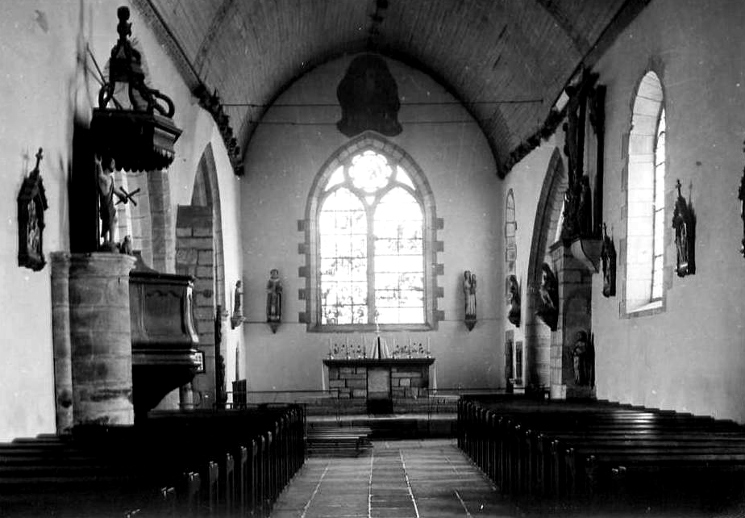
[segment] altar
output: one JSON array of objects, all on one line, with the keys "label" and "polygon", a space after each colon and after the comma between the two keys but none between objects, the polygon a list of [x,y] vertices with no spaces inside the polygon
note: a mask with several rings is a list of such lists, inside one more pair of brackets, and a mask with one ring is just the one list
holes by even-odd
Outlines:
[{"label": "altar", "polygon": [[414,399],[428,396],[430,379],[429,370],[435,358],[416,357],[414,358],[331,358],[322,360],[328,371],[328,389],[338,391],[339,398],[366,399],[370,413],[389,412],[394,399]]}]

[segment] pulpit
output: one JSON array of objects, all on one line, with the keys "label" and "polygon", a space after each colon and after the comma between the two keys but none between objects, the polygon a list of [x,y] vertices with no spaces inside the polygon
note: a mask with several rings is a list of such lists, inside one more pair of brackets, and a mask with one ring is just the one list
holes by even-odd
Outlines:
[{"label": "pulpit", "polygon": [[191,381],[196,373],[198,363],[196,347],[198,343],[198,337],[194,327],[192,293],[193,281],[190,276],[167,274],[151,271],[132,270],[129,281],[131,329],[133,395],[135,414],[145,413],[154,407],[171,391]]}]

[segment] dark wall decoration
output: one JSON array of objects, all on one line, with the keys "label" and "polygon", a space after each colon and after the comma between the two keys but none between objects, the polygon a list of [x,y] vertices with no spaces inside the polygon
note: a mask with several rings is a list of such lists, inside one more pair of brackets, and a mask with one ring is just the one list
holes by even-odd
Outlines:
[{"label": "dark wall decoration", "polygon": [[521,322],[521,297],[519,284],[515,275],[509,275],[506,280],[506,297],[508,308],[508,320],[517,327],[519,327]]},{"label": "dark wall decoration", "polygon": [[563,225],[561,231],[561,239],[568,243],[578,238],[590,238],[599,239],[601,234],[603,170],[605,86],[595,84],[599,75],[585,71],[578,83],[565,89],[569,99],[566,109],[566,121],[563,127],[565,134],[564,152],[567,158],[568,174],[568,186],[565,196]]},{"label": "dark wall decoration", "polygon": [[397,119],[400,104],[396,82],[383,58],[373,54],[366,54],[357,57],[351,62],[344,77],[337,88],[337,97],[342,109],[342,119],[336,124],[340,132],[351,138],[367,130],[372,130],[387,136],[396,136],[403,130]]},{"label": "dark wall decoration", "polygon": [[505,337],[504,349],[505,359],[505,377],[506,389],[508,393],[512,393],[514,378],[513,350],[514,348],[514,330],[505,330]]},{"label": "dark wall decoration", "polygon": [[603,285],[602,292],[605,297],[613,297],[616,293],[616,259],[617,255],[612,238],[607,235],[607,227],[603,223],[603,236],[601,252],[601,256],[603,276]]},{"label": "dark wall decoration", "polygon": [[43,157],[42,149],[40,147],[36,157],[36,163],[35,167],[24,180],[17,199],[18,205],[19,242],[18,255],[19,266],[26,267],[36,271],[42,270],[46,263],[43,251],[44,212],[48,207],[46,196],[39,169],[40,163]]},{"label": "dark wall decoration", "polygon": [[559,303],[558,284],[556,277],[547,263],[543,263],[541,267],[541,283],[539,289],[540,298],[538,301],[538,307],[536,314],[552,331],[556,330],[558,319],[558,307]]},{"label": "dark wall decoration", "polygon": [[741,217],[743,224],[743,238],[741,244],[740,252],[745,258],[745,172],[744,170],[739,191],[740,209]]},{"label": "dark wall decoration", "polygon": [[682,196],[680,191],[681,187],[679,179],[676,184],[678,194],[674,208],[672,224],[675,233],[676,255],[676,274],[681,277],[695,273],[695,225],[696,221],[694,212],[691,206]]}]

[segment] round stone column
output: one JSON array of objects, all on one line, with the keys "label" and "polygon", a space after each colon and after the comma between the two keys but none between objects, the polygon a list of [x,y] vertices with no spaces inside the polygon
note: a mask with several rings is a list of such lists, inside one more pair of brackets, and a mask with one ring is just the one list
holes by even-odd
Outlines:
[{"label": "round stone column", "polygon": [[134,424],[134,411],[132,401],[132,361],[129,292],[129,273],[135,262],[135,258],[128,255],[112,253],[71,254],[69,270],[69,301],[73,403],[73,425],[127,426]]},{"label": "round stone column", "polygon": [[69,298],[69,276],[70,254],[65,252],[51,252],[51,272],[53,343],[55,387],[56,426],[58,435],[70,433],[73,425],[73,412],[72,405],[73,401],[72,380]]}]

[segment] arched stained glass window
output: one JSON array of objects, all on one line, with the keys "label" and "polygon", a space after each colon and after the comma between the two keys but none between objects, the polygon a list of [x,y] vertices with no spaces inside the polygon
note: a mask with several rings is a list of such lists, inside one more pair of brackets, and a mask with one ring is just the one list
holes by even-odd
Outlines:
[{"label": "arched stained glass window", "polygon": [[340,167],[330,178],[320,205],[318,216],[321,310],[321,325],[372,324],[424,324],[424,258],[423,237],[424,223],[423,210],[412,182],[401,167],[393,168],[385,156],[372,150],[368,150],[354,156],[347,167]]},{"label": "arched stained glass window", "polygon": [[421,172],[402,151],[390,153],[390,147],[374,141],[374,145],[367,146],[350,153],[342,151],[319,176],[309,202],[310,288],[309,307],[311,328],[332,330],[342,326],[364,330],[382,327],[405,329],[424,329],[432,326],[434,311],[433,293],[435,280],[433,242],[434,203],[428,185]]}]

